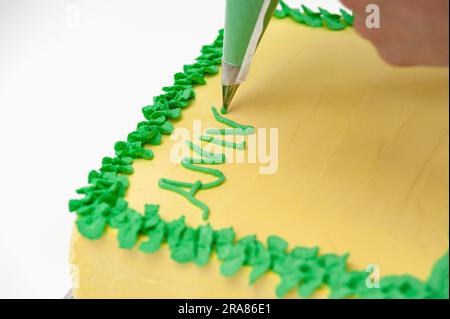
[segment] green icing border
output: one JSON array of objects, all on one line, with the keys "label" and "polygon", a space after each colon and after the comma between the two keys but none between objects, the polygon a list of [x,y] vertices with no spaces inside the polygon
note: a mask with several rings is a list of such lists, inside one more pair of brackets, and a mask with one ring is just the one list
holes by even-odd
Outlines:
[{"label": "green icing border", "polygon": [[[170,135],[174,128],[171,121],[179,118],[183,109],[187,107],[195,96],[194,86],[206,84],[206,76],[217,74],[221,63],[223,40],[223,29],[213,43],[202,47],[201,54],[193,64],[185,65],[182,71],[174,75],[174,85],[162,88],[164,93],[154,98],[154,104],[141,109],[146,120],[139,123],[136,130],[129,134],[126,141],[117,142],[114,147],[116,156],[112,158],[107,157],[103,159],[101,168],[90,172],[88,178],[88,186],[78,189],[77,193],[84,197],[69,201],[69,211],[78,214],[76,223],[79,233],[87,239],[94,240],[101,238],[106,228],[110,227],[118,230],[119,248],[130,249],[136,245],[139,237],[149,238],[138,248],[145,253],[151,253],[159,250],[164,243],[168,244],[172,259],[179,263],[195,262],[199,267],[207,264],[212,254],[216,254],[221,263],[221,273],[225,276],[232,276],[244,266],[252,268],[248,284],[252,284],[269,271],[276,273],[280,278],[280,282],[276,289],[276,294],[279,298],[296,289],[301,297],[310,297],[316,290],[325,285],[331,289],[331,298],[357,297],[362,298],[449,298],[449,257],[448,253],[437,262],[428,280],[425,283],[410,275],[382,277],[380,289],[368,289],[364,283],[369,273],[350,270],[347,264],[348,254],[341,256],[333,254],[319,255],[319,248],[296,247],[290,248],[287,242],[276,236],[270,236],[264,244],[253,235],[237,239],[233,228],[215,230],[208,224],[193,228],[186,225],[184,217],[171,221],[164,221],[158,213],[159,205],[146,205],[143,215],[129,208],[125,196],[129,183],[127,175],[134,173],[132,165],[135,159],[151,160],[155,156],[148,146],[162,144],[162,135]],[[279,18],[291,17],[296,21],[311,27],[319,27],[317,16],[322,19],[322,24],[333,30],[343,29],[331,23],[327,23],[327,19],[337,19],[337,15],[333,15],[323,11],[315,13],[303,6],[304,13],[290,8],[281,2],[282,9],[274,14]],[[232,129],[223,129],[214,133],[224,134],[235,133]],[[346,21],[349,26],[350,16],[343,14],[339,21]]]},{"label": "green icing border", "polygon": [[331,13],[325,9],[319,7],[319,12],[314,11],[304,5],[301,5],[302,10],[289,7],[284,1],[280,1],[280,9],[276,10],[274,16],[279,19],[283,19],[289,17],[296,22],[302,24],[315,28],[320,28],[324,27],[330,30],[335,31],[344,30],[345,28],[353,26],[354,16],[341,8],[340,10],[340,14]]}]

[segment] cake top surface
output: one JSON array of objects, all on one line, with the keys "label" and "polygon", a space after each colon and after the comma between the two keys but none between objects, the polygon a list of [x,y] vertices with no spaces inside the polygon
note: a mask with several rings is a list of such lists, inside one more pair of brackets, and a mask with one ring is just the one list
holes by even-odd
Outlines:
[{"label": "cake top surface", "polygon": [[[351,27],[352,17],[344,11],[337,15],[326,11],[294,10],[284,4],[275,16],[289,20],[275,21],[269,30],[255,62],[256,67],[251,74],[252,85],[243,87],[229,114],[223,115],[210,106],[220,103],[219,66],[221,62],[223,33],[210,45],[204,46],[200,58],[175,75],[174,85],[163,88],[164,93],[143,109],[145,119],[127,139],[115,145],[116,157],[103,159],[101,169],[89,173],[89,186],[77,190],[85,198],[70,201],[70,210],[78,214],[77,228],[84,237],[93,240],[100,238],[107,228],[117,229],[120,249],[138,248],[145,253],[155,252],[167,243],[175,262],[205,265],[213,253],[222,261],[221,274],[233,276],[244,266],[251,266],[250,285],[268,272],[275,272],[281,279],[276,292],[280,298],[295,287],[301,296],[308,297],[324,284],[331,287],[331,297],[440,297],[446,294],[441,279],[448,275],[448,255],[440,258],[448,246],[448,214],[443,213],[448,205],[448,133],[448,90],[445,71],[417,68],[401,70],[384,65],[363,41],[356,38]],[[382,280],[389,289],[372,291],[366,287],[366,265],[380,264],[386,277]],[[174,162],[172,155],[177,148],[191,153]],[[206,130],[196,134],[196,120]],[[263,140],[265,147],[250,148]],[[439,258],[431,276],[430,267]],[[302,44],[292,46],[293,40]]]}]

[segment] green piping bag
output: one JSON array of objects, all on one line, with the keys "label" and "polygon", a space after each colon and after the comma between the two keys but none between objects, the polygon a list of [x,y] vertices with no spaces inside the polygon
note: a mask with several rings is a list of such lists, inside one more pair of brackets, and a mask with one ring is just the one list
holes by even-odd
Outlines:
[{"label": "green piping bag", "polygon": [[226,9],[223,62],[222,75],[223,99],[223,108],[227,110],[240,84],[246,80],[255,52],[280,0],[227,0]]}]

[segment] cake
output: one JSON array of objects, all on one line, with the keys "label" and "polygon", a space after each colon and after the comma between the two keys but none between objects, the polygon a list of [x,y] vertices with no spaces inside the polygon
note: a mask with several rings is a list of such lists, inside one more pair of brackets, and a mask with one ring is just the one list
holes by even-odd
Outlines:
[{"label": "cake", "polygon": [[143,110],[144,118],[135,131],[115,144],[115,158],[104,157],[100,169],[89,172],[88,185],[77,190],[79,197],[70,201],[69,208],[77,217],[72,237],[70,262],[74,274],[74,298],[441,298],[448,298],[449,276],[448,238],[449,206],[448,70],[417,67],[399,68],[385,65],[371,46],[357,35],[351,26],[353,17],[346,12],[332,14],[325,10],[291,9],[283,3],[257,52],[248,83],[242,86],[228,114],[220,114],[221,92],[220,71],[223,31],[211,45],[204,46],[199,57],[175,76],[175,82]]}]

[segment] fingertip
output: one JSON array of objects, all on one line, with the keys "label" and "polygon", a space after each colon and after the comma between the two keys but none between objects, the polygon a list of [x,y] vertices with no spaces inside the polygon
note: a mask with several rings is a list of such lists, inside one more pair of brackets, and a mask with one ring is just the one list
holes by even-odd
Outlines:
[{"label": "fingertip", "polygon": [[363,10],[364,10],[365,7],[364,2],[366,1],[358,0],[341,0],[341,2],[344,6],[353,11],[356,12]]},{"label": "fingertip", "polygon": [[392,48],[388,48],[382,47],[378,48],[377,46],[377,51],[382,60],[384,61],[388,64],[395,67],[410,67],[415,65],[411,59],[407,59],[406,57],[402,55],[396,50]]}]

